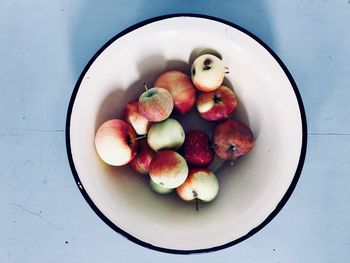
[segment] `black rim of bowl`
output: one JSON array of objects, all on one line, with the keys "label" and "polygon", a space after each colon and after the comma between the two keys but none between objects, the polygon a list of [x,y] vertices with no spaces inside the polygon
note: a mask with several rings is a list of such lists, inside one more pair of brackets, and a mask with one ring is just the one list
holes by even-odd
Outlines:
[{"label": "black rim of bowl", "polygon": [[[259,231],[271,221],[279,212],[287,202],[296,186],[302,170],[306,154],[307,138],[307,125],[305,112],[302,100],[296,84],[289,71],[280,58],[276,55],[272,49],[255,35],[243,28],[233,23],[220,18],[206,15],[189,13],[180,13],[176,14],[172,14],[159,16],[145,20],[127,28],[113,37],[98,50],[90,60],[82,72],[74,88],[69,104],[67,113],[65,134],[66,136],[66,146],[68,158],[72,173],[79,189],[84,198],[96,214],[110,227],[130,240],[144,247],[158,251],[176,254],[186,254],[210,252],[227,248],[241,242],[250,237]],[[143,241],[131,235],[120,228],[108,219],[93,202],[84,188],[80,180],[75,167],[71,151],[70,134],[70,124],[72,111],[76,96],[83,78],[90,67],[96,59],[109,45],[122,36],[136,29],[148,24],[173,17],[193,17],[206,19],[216,21],[230,26],[240,31],[249,36],[256,41],[270,53],[279,64],[288,78],[290,83],[293,88],[299,107],[302,124],[302,145],[298,165],[292,181],[285,194],[271,214],[259,225],[241,237],[225,244],[209,248],[190,250],[182,250],[159,247]]]}]

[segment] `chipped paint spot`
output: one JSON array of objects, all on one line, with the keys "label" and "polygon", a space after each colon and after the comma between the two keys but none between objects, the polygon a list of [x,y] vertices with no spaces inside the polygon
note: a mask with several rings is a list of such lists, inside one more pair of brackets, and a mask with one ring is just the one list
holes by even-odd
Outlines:
[{"label": "chipped paint spot", "polygon": [[83,190],[83,187],[81,183],[79,181],[78,183],[78,187],[82,190]]}]

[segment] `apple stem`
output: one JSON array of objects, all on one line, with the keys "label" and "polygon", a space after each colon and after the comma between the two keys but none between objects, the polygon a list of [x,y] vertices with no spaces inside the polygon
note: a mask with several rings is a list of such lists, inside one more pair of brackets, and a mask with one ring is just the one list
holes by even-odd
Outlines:
[{"label": "apple stem", "polygon": [[197,192],[193,190],[192,192],[194,197],[195,197],[195,203],[196,211],[198,211],[198,197],[197,199],[198,195]]},{"label": "apple stem", "polygon": [[237,149],[235,145],[230,145],[228,151],[229,149],[230,155],[230,159],[229,157],[230,163],[231,167],[232,166],[234,165],[233,154],[233,153],[237,151]]},{"label": "apple stem", "polygon": [[145,89],[147,92],[148,88],[146,82],[145,83],[145,80],[143,84]]},{"label": "apple stem", "polygon": [[233,166],[234,165],[233,156],[233,152],[231,149],[230,154],[230,159],[229,157],[230,162],[230,165]]},{"label": "apple stem", "polygon": [[147,137],[147,135],[143,135],[141,136],[140,136],[130,141],[133,141],[131,142],[136,141]]}]

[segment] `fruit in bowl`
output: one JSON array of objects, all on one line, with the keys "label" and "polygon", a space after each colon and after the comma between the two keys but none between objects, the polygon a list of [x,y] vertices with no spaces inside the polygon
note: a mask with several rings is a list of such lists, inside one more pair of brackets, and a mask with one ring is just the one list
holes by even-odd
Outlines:
[{"label": "fruit in bowl", "polygon": [[211,54],[203,54],[195,59],[192,65],[191,70],[191,75],[193,83],[196,87],[198,89],[205,92],[209,92],[217,89],[222,84],[225,74],[225,67],[221,59]]},{"label": "fruit in bowl", "polygon": [[204,132],[200,130],[192,130],[187,132],[185,137],[185,141],[183,147],[183,151],[184,157],[190,167],[205,167],[209,166],[212,162],[214,158],[214,152],[209,136]]},{"label": "fruit in bowl", "polygon": [[[131,101],[125,106],[124,115],[126,122],[119,120],[112,120],[101,126],[96,135],[96,148],[99,153],[108,164],[122,165],[130,162],[130,167],[138,173],[150,175],[149,187],[158,194],[169,194],[175,187],[179,197],[185,201],[196,200],[196,207],[198,211],[198,200],[209,202],[215,198],[219,190],[219,183],[213,172],[206,168],[213,162],[215,155],[224,160],[232,161],[252,150],[254,137],[249,127],[236,120],[228,119],[237,109],[237,98],[232,88],[222,85],[225,69],[222,60],[212,54],[204,54],[195,59],[191,69],[192,79],[182,72],[174,70],[167,71],[158,76],[152,89],[148,89],[145,84],[146,91],[142,93],[138,100]],[[214,130],[212,140],[207,133],[199,129],[191,130],[186,133],[180,122],[172,117],[171,113],[180,113],[182,117],[196,104],[199,117],[209,122],[213,121],[220,122]],[[202,91],[197,98],[195,87]],[[140,136],[136,138],[136,133]]]},{"label": "fruit in bowl", "polygon": [[156,183],[150,178],[149,182],[150,186],[151,189],[155,192],[162,195],[168,194],[174,191],[175,188],[166,188]]},{"label": "fruit in bowl", "polygon": [[[213,161],[216,154],[219,158],[232,161],[249,152],[253,147],[253,134],[247,126],[240,122],[229,118],[237,110],[237,97],[231,88],[221,85],[224,74],[224,67],[221,59],[211,54],[204,54],[195,59],[192,65],[192,79],[182,72],[174,70],[167,71],[158,76],[152,89],[148,89],[145,84],[146,91],[142,93],[138,100],[131,101],[124,107],[124,117],[127,122],[120,120],[113,120],[105,122],[97,131],[95,140],[97,152],[106,163],[120,166],[128,163],[133,170],[141,174],[150,174],[150,188],[157,193],[162,194],[170,193],[175,187],[180,198],[184,200],[200,200],[208,202],[214,199],[217,194],[219,188],[217,179],[213,172],[204,168],[209,166]],[[223,122],[219,123],[213,132],[212,141],[207,133],[199,129],[191,130],[186,133],[180,122],[172,117],[172,113],[184,115],[195,105],[195,103],[200,117],[207,121]],[[195,87],[203,91],[196,97]],[[189,166],[192,170],[189,173]]]},{"label": "fruit in bowl", "polygon": [[[177,187],[176,191],[180,198],[186,201],[190,201],[196,199],[198,199],[205,202],[209,202],[213,200],[217,196],[219,189],[219,183],[214,173],[209,170],[201,168],[190,170],[189,175],[184,183],[178,187]],[[197,209],[198,211],[198,206]]]},{"label": "fruit in bowl", "polygon": [[147,137],[147,141],[149,145],[154,151],[158,151],[164,149],[174,149],[176,150],[181,147],[184,142],[185,138],[185,133],[183,128],[181,124],[176,120],[172,118],[169,118],[161,122],[154,123],[149,130],[148,136]]},{"label": "fruit in bowl", "polygon": [[150,164],[155,154],[155,153],[150,147],[147,142],[147,139],[144,138],[139,141],[139,145],[137,149],[135,157],[131,160],[130,165],[130,167],[134,169],[137,172],[141,174],[148,174],[149,170]]},{"label": "fruit in bowl", "polygon": [[152,122],[159,122],[164,120],[168,118],[172,111],[174,106],[174,102],[172,96],[169,91],[163,88],[154,87],[150,89],[148,89],[145,84],[146,91],[139,96],[139,110],[142,115],[147,119]]},{"label": "fruit in bowl", "polygon": [[254,136],[251,130],[245,124],[241,122],[236,120],[231,119],[225,121],[221,123],[215,128],[213,136],[213,140],[215,152],[220,158],[224,160],[228,160],[232,161],[248,153],[253,149],[254,143]]},{"label": "fruit in bowl", "polygon": [[231,89],[226,86],[220,86],[219,88],[211,92],[205,92],[200,94],[196,102],[197,109],[201,117],[206,120],[211,121],[220,121],[226,119],[232,115],[236,111],[237,107],[237,99],[235,94],[232,89]]},{"label": "fruit in bowl", "polygon": [[169,189],[175,188],[183,184],[186,179],[188,175],[188,168],[187,164],[185,160],[181,155],[176,152],[172,150],[165,150],[157,153],[151,162],[149,172],[151,178],[153,182],[165,188],[171,188]]},{"label": "fruit in bowl", "polygon": [[142,135],[147,134],[148,130],[150,126],[151,122],[140,113],[139,108],[139,100],[135,100],[130,102],[125,106],[124,113],[124,119],[133,127],[135,131],[138,135]]},{"label": "fruit in bowl", "polygon": [[168,90],[171,94],[173,98],[174,102],[174,111],[177,113],[184,114],[190,111],[195,104],[196,98],[196,90],[194,86],[190,77],[181,71],[172,70],[162,73],[156,80],[154,86],[164,88]]},{"label": "fruit in bowl", "polygon": [[124,165],[128,163],[133,159],[136,154],[137,145],[136,134],[132,127],[124,121],[119,119],[113,119],[105,122],[99,127],[96,133],[95,138],[95,147],[98,154],[102,160],[108,164],[116,166],[120,166]]}]

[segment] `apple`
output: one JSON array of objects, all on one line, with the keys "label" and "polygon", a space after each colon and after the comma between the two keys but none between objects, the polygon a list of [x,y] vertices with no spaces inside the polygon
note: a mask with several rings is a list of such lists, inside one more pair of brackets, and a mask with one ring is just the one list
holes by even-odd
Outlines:
[{"label": "apple", "polygon": [[157,153],[152,160],[150,166],[149,173],[151,178],[153,182],[165,188],[175,188],[179,186],[186,180],[188,173],[188,168],[187,164],[185,160],[181,155],[176,152],[172,150],[164,150]]},{"label": "apple", "polygon": [[150,179],[149,182],[150,180],[150,186],[153,191],[159,194],[167,194],[171,193],[174,189],[175,188],[167,188],[160,186],[162,185],[157,184]]},{"label": "apple", "polygon": [[134,128],[135,132],[139,135],[143,135],[147,134],[147,132],[150,126],[150,121],[141,114],[139,110],[139,103],[138,99],[133,101],[129,102],[126,106],[124,110],[124,119]]},{"label": "apple", "polygon": [[98,154],[102,160],[108,164],[116,166],[121,166],[126,164],[130,162],[135,156],[138,143],[136,139],[136,133],[130,125],[124,121],[119,119],[113,119],[105,122],[99,127],[96,133],[95,138],[95,147]]},{"label": "apple", "polygon": [[155,88],[148,89],[143,93],[141,95],[139,99],[139,110],[141,114],[151,122],[157,122],[162,121],[168,118],[173,110],[174,104],[173,99],[169,91],[163,88],[153,87]]},{"label": "apple", "polygon": [[195,104],[196,96],[196,90],[192,83],[191,78],[182,72],[173,70],[172,71],[168,71],[160,75],[156,80],[154,86],[163,88],[168,90],[171,94],[173,98],[174,102],[174,112],[182,114],[189,112]]},{"label": "apple", "polygon": [[237,107],[237,99],[235,94],[232,89],[225,86],[221,86],[214,91],[201,93],[198,97],[196,104],[198,112],[203,119],[210,121],[220,121],[226,119],[236,111]]},{"label": "apple", "polygon": [[219,158],[232,161],[245,154],[249,153],[253,149],[254,143],[254,136],[251,130],[243,123],[233,119],[229,119],[221,123],[214,129],[213,138],[214,149]]},{"label": "apple", "polygon": [[130,165],[136,172],[143,174],[148,174],[151,161],[156,153],[148,146],[147,139],[143,139],[139,141],[139,145],[136,152],[136,156],[131,160]]},{"label": "apple", "polygon": [[[219,189],[219,183],[214,173],[209,170],[200,168],[190,170],[189,174],[185,182],[176,189],[178,196],[182,199],[186,201],[190,201],[196,199],[201,200],[205,202],[209,202],[213,200],[217,196]],[[197,209],[198,211],[198,206]]]},{"label": "apple", "polygon": [[192,65],[191,70],[191,75],[193,83],[197,89],[205,92],[209,92],[217,89],[222,83],[224,78],[225,72],[225,67],[221,59],[213,55],[209,54],[203,54],[195,59]]},{"label": "apple", "polygon": [[185,140],[183,145],[183,149],[184,157],[190,167],[206,167],[211,164],[214,158],[214,151],[211,145],[209,137],[205,132],[198,130],[193,130],[186,133]]},{"label": "apple", "polygon": [[161,122],[153,123],[149,130],[147,137],[147,141],[150,147],[155,151],[166,149],[177,149],[181,147],[184,142],[185,138],[185,133],[183,128],[180,123],[176,120],[172,118],[169,118]]}]

